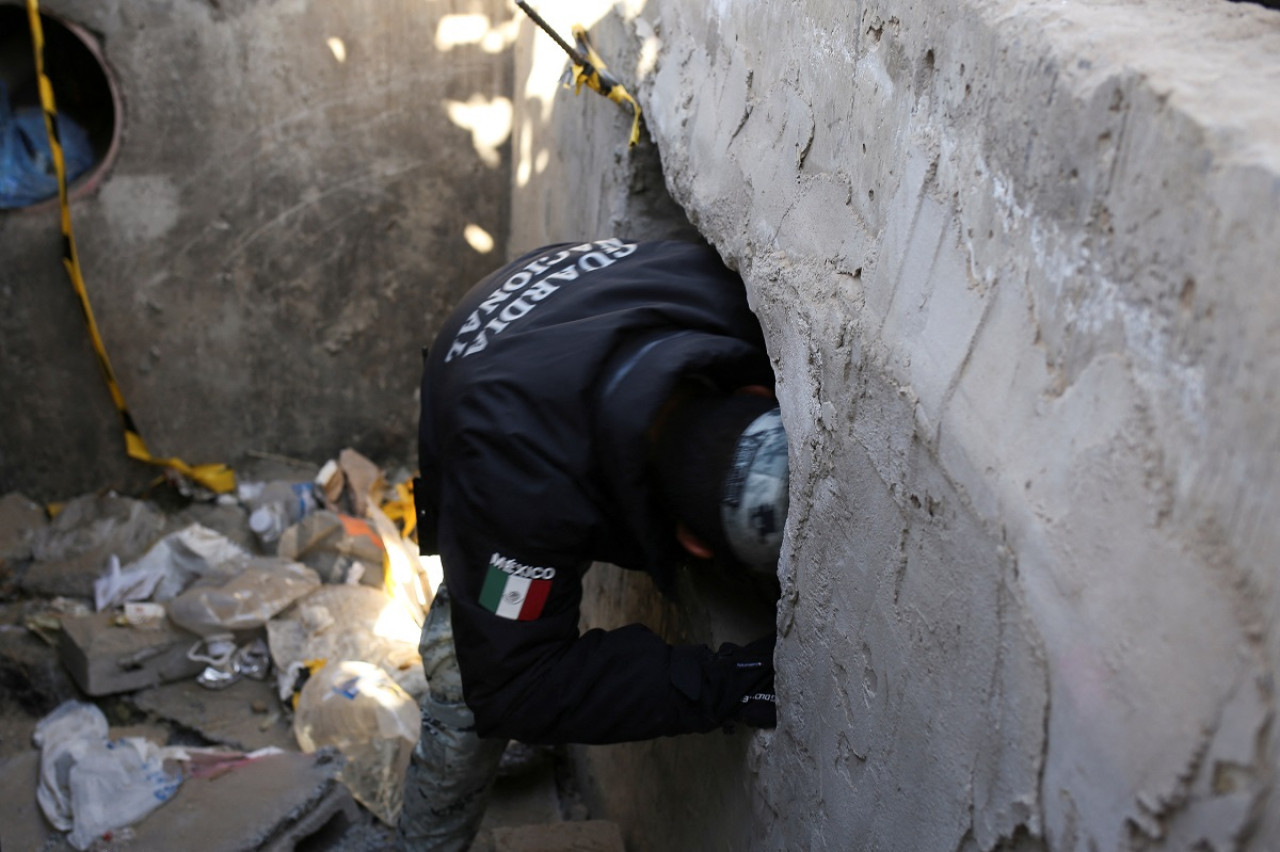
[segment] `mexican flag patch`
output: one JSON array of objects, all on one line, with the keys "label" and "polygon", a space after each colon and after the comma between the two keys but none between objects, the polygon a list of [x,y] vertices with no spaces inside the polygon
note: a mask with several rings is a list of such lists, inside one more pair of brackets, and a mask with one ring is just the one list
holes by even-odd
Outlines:
[{"label": "mexican flag patch", "polygon": [[491,558],[479,600],[482,606],[499,617],[515,620],[533,620],[540,616],[550,591],[555,572],[554,568],[528,566],[494,552]]}]

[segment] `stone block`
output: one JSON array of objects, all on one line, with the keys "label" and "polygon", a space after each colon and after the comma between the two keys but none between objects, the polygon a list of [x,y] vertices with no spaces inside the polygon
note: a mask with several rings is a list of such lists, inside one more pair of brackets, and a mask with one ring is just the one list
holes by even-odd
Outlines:
[{"label": "stone block", "polygon": [[576,822],[563,822],[507,828],[494,828],[492,834],[492,852],[625,852],[625,847],[619,827],[615,823],[597,820]]},{"label": "stone block", "polygon": [[186,654],[200,638],[165,621],[157,630],[115,626],[110,612],[63,618],[59,651],[62,662],[83,691],[92,697],[132,691],[194,676],[203,670],[205,664],[189,660]]},{"label": "stone block", "polygon": [[198,733],[209,741],[248,751],[271,746],[293,751],[298,749],[291,725],[285,720],[272,681],[241,680],[224,689],[210,691],[191,678],[145,689],[132,696],[132,703],[139,709],[160,718],[169,720]]},{"label": "stone block", "polygon": [[327,752],[310,755],[288,752],[265,756],[211,777],[186,779],[173,799],[134,827],[134,838],[128,848],[133,852],[168,852],[175,849],[224,852],[266,848],[274,852],[291,852],[299,842],[337,819],[355,820],[359,814],[346,789],[334,779],[342,763]]}]

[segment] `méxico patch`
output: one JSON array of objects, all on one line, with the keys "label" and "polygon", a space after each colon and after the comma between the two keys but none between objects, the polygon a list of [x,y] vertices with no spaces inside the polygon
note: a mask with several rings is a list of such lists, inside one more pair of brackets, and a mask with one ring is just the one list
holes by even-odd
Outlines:
[{"label": "m\u00e9xico patch", "polygon": [[515,620],[532,620],[541,616],[555,573],[555,568],[528,566],[494,552],[491,558],[479,599],[482,606],[499,617]]}]

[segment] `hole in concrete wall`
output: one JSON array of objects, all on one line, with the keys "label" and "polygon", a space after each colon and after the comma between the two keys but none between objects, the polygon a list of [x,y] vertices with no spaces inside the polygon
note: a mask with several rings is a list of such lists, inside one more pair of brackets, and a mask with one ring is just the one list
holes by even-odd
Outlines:
[{"label": "hole in concrete wall", "polygon": [[1280,0],[1231,0],[1231,2],[1239,2],[1248,3],[1252,5],[1259,5],[1263,7],[1280,11]]},{"label": "hole in concrete wall", "polygon": [[[58,130],[73,194],[82,194],[95,185],[110,164],[118,144],[120,107],[119,95],[95,39],[79,25],[48,15],[40,14],[44,38],[44,68],[53,86],[59,119]],[[49,156],[36,79],[34,54],[26,7],[0,3],[0,205],[0,209],[30,208],[57,198],[56,180]]]}]

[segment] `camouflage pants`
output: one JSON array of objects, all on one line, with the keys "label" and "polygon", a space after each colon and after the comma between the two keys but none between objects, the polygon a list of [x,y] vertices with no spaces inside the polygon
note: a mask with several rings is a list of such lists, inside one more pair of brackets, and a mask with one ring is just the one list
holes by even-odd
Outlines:
[{"label": "camouflage pants", "polygon": [[462,852],[470,846],[481,823],[506,742],[500,739],[482,739],[474,733],[474,718],[463,700],[462,685],[455,654],[447,589],[441,584],[433,601],[421,633],[420,650],[429,688],[421,703],[421,733],[407,772],[403,808],[397,830],[400,849],[410,852]]}]

